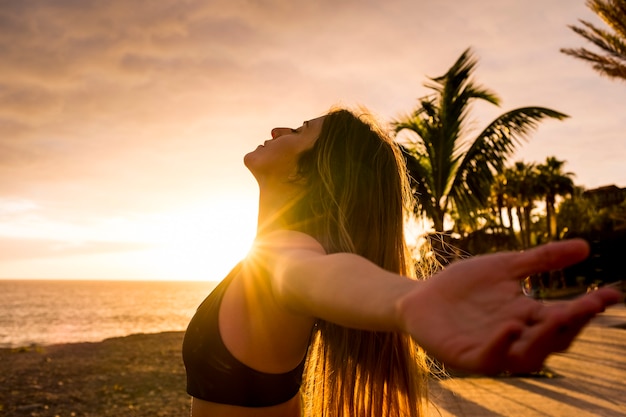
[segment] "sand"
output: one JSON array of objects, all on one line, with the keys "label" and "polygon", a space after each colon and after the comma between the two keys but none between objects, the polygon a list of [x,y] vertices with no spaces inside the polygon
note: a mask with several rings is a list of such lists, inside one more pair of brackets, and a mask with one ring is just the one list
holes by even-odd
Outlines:
[{"label": "sand", "polygon": [[80,343],[0,350],[0,416],[52,416],[188,416],[190,399],[185,390],[185,374],[181,356],[182,332],[169,332],[156,334],[142,334],[110,339],[97,343]]}]

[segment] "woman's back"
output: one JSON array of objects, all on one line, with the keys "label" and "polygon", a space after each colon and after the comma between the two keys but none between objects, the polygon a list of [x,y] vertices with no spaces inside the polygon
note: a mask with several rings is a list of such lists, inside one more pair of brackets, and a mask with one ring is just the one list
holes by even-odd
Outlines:
[{"label": "woman's back", "polygon": [[298,396],[312,321],[293,316],[276,305],[261,268],[249,259],[237,266],[216,288],[199,307],[188,327],[183,344],[183,356],[187,370],[187,391],[194,398],[192,408],[195,416],[239,415],[244,416],[300,416],[300,408]]}]

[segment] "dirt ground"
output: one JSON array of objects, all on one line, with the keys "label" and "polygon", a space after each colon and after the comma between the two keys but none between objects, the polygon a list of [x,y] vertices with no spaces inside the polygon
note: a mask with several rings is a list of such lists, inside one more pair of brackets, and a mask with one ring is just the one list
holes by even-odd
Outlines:
[{"label": "dirt ground", "polygon": [[0,416],[12,417],[121,416],[189,416],[189,397],[185,391],[185,374],[181,356],[182,332],[168,332],[157,334],[143,334],[111,339],[98,343],[82,343],[0,350]]}]

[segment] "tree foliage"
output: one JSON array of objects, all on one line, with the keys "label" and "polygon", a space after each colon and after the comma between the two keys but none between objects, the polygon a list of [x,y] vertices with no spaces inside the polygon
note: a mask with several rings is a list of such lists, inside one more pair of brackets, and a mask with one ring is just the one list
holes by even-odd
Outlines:
[{"label": "tree foliage", "polygon": [[[505,169],[500,177],[500,182],[492,187],[492,202],[500,216],[499,224],[503,224],[506,217],[510,234],[519,235],[520,245],[524,247],[529,247],[540,241],[557,239],[559,235],[559,228],[557,224],[557,197],[569,196],[574,190],[573,173],[562,171],[566,162],[550,156],[541,164],[518,161]],[[545,202],[545,218],[535,212],[539,202]],[[542,228],[537,228],[538,224]]]},{"label": "tree foliage", "polygon": [[537,180],[541,193],[545,200],[546,208],[547,237],[549,241],[558,237],[558,231],[555,205],[557,196],[565,196],[571,194],[574,190],[574,184],[572,178],[574,174],[570,172],[564,172],[563,167],[566,161],[559,160],[555,157],[547,157],[545,163],[541,164],[537,166]]},{"label": "tree foliage", "polygon": [[503,168],[506,161],[542,120],[549,118],[562,119],[568,116],[556,111],[541,107],[525,107],[509,111],[496,118],[476,136],[471,137],[468,127],[470,107],[477,100],[499,106],[500,100],[496,94],[475,82],[472,78],[477,62],[468,48],[444,75],[430,79],[425,86],[434,92],[419,99],[419,105],[411,114],[394,122],[396,134],[405,131],[412,132],[410,141],[404,148],[407,158],[407,164],[413,180],[412,185],[418,200],[418,211],[433,221],[434,229],[438,232],[444,231],[444,217],[453,211],[460,221],[469,224],[475,223],[476,213],[487,207],[492,185]]},{"label": "tree foliage", "polygon": [[609,29],[598,28],[588,21],[579,20],[580,26],[569,25],[572,30],[596,46],[599,52],[594,52],[586,48],[562,48],[561,52],[586,61],[592,64],[593,69],[602,75],[610,78],[626,80],[626,0],[588,0],[586,4],[590,9],[602,19]]}]

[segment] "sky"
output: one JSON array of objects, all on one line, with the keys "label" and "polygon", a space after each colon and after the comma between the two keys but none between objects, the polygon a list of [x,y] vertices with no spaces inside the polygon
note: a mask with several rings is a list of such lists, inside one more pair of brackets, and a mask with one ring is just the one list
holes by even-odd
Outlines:
[{"label": "sky", "polygon": [[276,126],[298,127],[303,121],[321,115],[333,106],[365,106],[383,122],[390,122],[414,110],[418,99],[428,93],[423,83],[444,73],[468,47],[479,61],[474,80],[498,94],[502,106],[476,106],[472,123],[477,131],[503,112],[525,106],[544,106],[570,115],[565,121],[545,120],[511,160],[542,163],[549,155],[565,161],[577,185],[589,188],[612,184],[626,187],[626,171],[621,164],[626,153],[626,83],[602,78],[587,64],[559,52],[559,48],[589,46],[567,27],[581,19],[604,25],[580,0],[437,0],[304,0],[177,0],[141,1],[109,0],[0,0],[0,261],[0,279],[93,279],[218,280],[248,249],[255,233],[257,185],[242,163],[243,156],[270,137],[270,130]]}]

